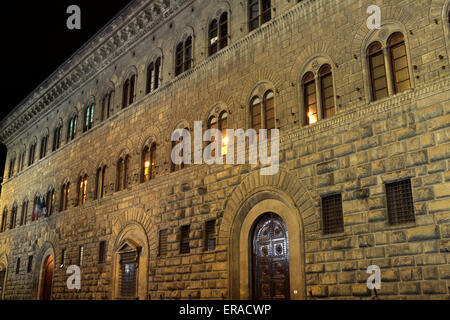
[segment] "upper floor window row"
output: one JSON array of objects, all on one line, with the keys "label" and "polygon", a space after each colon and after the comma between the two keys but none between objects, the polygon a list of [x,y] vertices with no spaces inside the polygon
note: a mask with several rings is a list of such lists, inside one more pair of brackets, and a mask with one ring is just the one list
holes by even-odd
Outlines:
[{"label": "upper floor window row", "polygon": [[271,0],[248,0],[248,28],[249,32],[250,32],[258,28],[272,19],[271,6]]}]

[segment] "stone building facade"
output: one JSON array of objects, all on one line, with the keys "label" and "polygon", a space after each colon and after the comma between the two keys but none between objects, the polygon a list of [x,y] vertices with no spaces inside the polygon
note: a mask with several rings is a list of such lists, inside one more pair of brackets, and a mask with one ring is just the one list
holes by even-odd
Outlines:
[{"label": "stone building facade", "polygon": [[[136,0],[33,92],[0,123],[0,140],[9,148],[0,203],[0,274],[2,299],[249,299],[262,297],[300,299],[369,299],[376,294],[381,299],[448,299],[450,295],[450,1],[324,0],[240,0]],[[254,106],[265,103],[261,125],[280,129],[280,172],[271,176],[261,175],[262,165],[191,165],[176,169],[171,162],[171,135],[175,128],[193,129],[194,121],[202,121],[205,128],[213,115],[218,122],[225,113],[227,127],[247,129],[255,125]],[[381,289],[375,291],[367,289],[367,267],[376,264],[381,270]],[[74,264],[81,267],[81,289],[67,289],[67,267]],[[367,8],[373,4],[381,7],[381,29],[369,30]],[[271,247],[260,245],[267,233],[257,225],[266,223],[272,231]],[[46,199],[47,216],[35,217],[38,199]],[[255,258],[258,249],[274,250],[270,261]],[[286,236],[281,243],[274,240],[279,231]],[[395,218],[397,212],[408,215]]]}]

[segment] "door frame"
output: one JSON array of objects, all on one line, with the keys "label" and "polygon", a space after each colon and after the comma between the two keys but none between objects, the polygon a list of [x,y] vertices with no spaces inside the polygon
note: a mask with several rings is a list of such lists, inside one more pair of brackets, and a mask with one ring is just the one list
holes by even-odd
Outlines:
[{"label": "door frame", "polygon": [[289,244],[289,270],[290,300],[300,300],[306,297],[304,250],[303,229],[301,219],[297,209],[286,205],[284,202],[276,199],[267,199],[259,202],[251,208],[244,220],[240,229],[239,244],[239,279],[240,299],[245,300],[253,299],[252,268],[252,255],[253,229],[254,225],[263,214],[270,212],[274,213],[282,218],[287,228]]},{"label": "door frame", "polygon": [[53,255],[49,254],[48,256],[47,254],[43,260],[43,263],[41,269],[41,276],[39,294],[39,300],[44,300],[44,295],[46,283],[45,275],[47,271],[48,265],[46,266],[48,260],[51,258],[53,263],[53,269],[51,282],[50,291],[50,301],[53,287],[53,281],[55,274],[56,267],[55,258]]}]

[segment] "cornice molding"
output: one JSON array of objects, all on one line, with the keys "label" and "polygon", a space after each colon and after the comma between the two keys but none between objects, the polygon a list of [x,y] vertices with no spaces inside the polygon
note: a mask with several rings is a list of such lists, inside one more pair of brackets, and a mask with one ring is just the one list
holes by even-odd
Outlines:
[{"label": "cornice molding", "polygon": [[19,130],[34,118],[56,106],[77,90],[98,71],[110,66],[115,59],[131,48],[134,44],[150,34],[157,28],[169,20],[188,4],[195,0],[136,0],[129,5],[63,64],[26,98],[6,117],[0,123],[0,140],[7,145]]}]

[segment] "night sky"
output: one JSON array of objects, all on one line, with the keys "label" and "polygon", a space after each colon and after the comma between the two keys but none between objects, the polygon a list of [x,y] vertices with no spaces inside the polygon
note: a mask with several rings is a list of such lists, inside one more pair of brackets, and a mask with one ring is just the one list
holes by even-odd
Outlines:
[{"label": "night sky", "polygon": [[[74,0],[68,1],[64,0],[40,1],[11,1],[4,7],[1,21],[2,29],[2,41],[3,67],[8,72],[3,72],[2,101],[0,108],[0,121],[35,89],[79,48],[114,17],[120,10],[128,5],[133,0]],[[78,5],[81,10],[81,30],[69,30],[65,24],[70,15],[65,12],[70,5]],[[6,150],[0,142],[0,176],[3,172]]]}]

